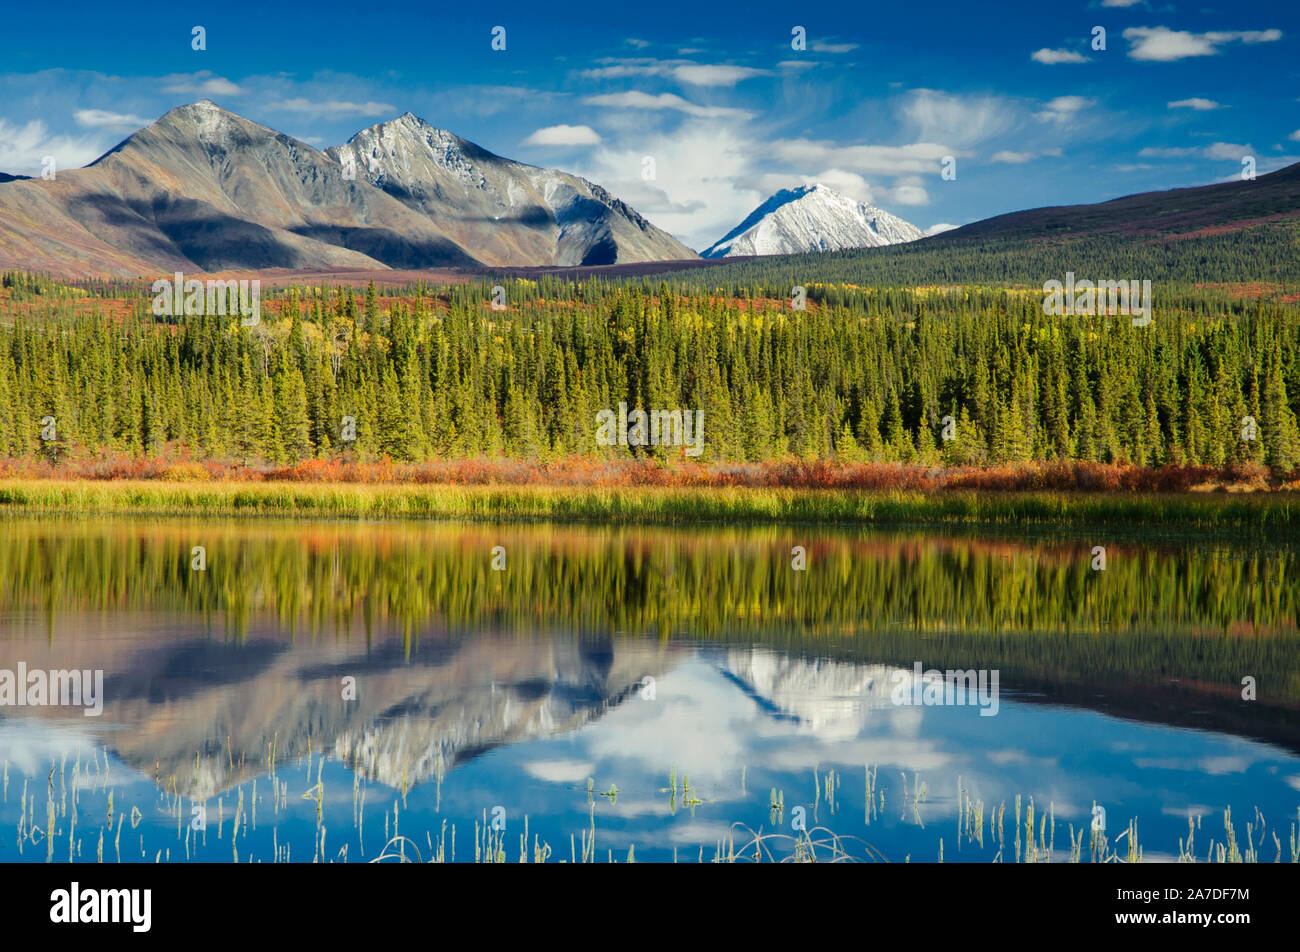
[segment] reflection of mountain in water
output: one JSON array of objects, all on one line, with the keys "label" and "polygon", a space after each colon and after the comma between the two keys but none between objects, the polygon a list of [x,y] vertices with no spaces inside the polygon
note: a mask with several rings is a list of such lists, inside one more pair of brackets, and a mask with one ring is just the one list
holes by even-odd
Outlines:
[{"label": "reflection of mountain in water", "polygon": [[858,735],[870,711],[890,706],[891,677],[898,668],[877,664],[862,664],[818,658],[809,659],[783,656],[771,651],[757,648],[750,650],[732,650],[725,653],[719,663],[720,670],[739,685],[761,706],[776,716],[792,720],[823,740],[852,739]]},{"label": "reflection of mountain in water", "polygon": [[[265,771],[271,752],[279,765],[307,754],[329,751],[368,778],[396,787],[414,785],[495,747],[570,731],[600,716],[632,694],[646,676],[659,677],[691,652],[654,641],[621,641],[543,637],[516,640],[485,634],[461,640],[425,637],[407,653],[400,640],[367,644],[363,639],[290,642],[285,636],[254,638],[232,645],[189,636],[139,641],[87,636],[71,656],[66,641],[55,656],[43,657],[35,644],[23,648],[30,666],[103,668],[106,700],[102,719],[77,726],[114,728],[102,735],[106,745],[130,766],[165,783],[174,775],[177,790],[186,797],[207,798]],[[28,709],[23,716],[67,718],[65,708]],[[342,701],[343,677],[356,677],[356,700]]]},{"label": "reflection of mountain in water", "polygon": [[687,652],[648,642],[587,642],[542,640],[530,642],[485,642],[478,639],[461,645],[455,656],[414,680],[384,675],[382,683],[399,680],[385,696],[400,698],[365,724],[354,718],[337,733],[333,752],[346,763],[357,763],[363,775],[394,787],[423,780],[494,747],[569,732],[605,713],[637,691],[645,676],[659,677]]},{"label": "reflection of mountain in water", "polygon": [[[1300,752],[1300,725],[1293,705],[1242,700],[1238,686],[1167,677],[1156,681],[1131,681],[1120,686],[1099,678],[1052,681],[1001,663],[998,644],[946,657],[931,646],[925,668],[1000,669],[1000,697],[1014,696],[1017,703],[1063,705],[1137,721],[1222,732],[1275,744],[1293,752]],[[867,726],[875,711],[894,708],[891,698],[895,675],[903,677],[910,693],[913,675],[910,666],[783,654],[758,647],[728,650],[717,656],[716,667],[772,716],[796,722],[807,732],[827,741],[850,740]],[[882,637],[874,641],[883,656],[907,657],[896,644]],[[968,698],[967,706],[976,704],[975,698]]]}]

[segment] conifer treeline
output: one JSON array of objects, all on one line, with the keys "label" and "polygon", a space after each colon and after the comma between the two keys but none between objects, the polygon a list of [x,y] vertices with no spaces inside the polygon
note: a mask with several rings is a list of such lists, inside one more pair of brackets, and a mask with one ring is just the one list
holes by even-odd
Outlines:
[{"label": "conifer treeline", "polygon": [[[530,459],[572,455],[679,454],[681,449],[596,446],[596,412],[626,402],[629,408],[704,410],[704,460],[758,460],[787,456],[963,463],[1070,458],[1140,464],[1261,462],[1288,473],[1300,463],[1300,312],[1276,303],[1231,305],[1190,288],[1159,298],[1154,323],[1138,328],[1123,316],[1044,316],[1040,294],[1009,291],[810,290],[810,310],[793,312],[787,302],[684,296],[662,287],[519,283],[510,285],[507,311],[492,311],[487,286],[465,285],[391,298],[316,289],[291,289],[277,308],[264,300],[261,323],[248,328],[232,317],[152,318],[144,297],[126,321],[53,307],[57,320],[17,320],[0,327],[0,456],[155,454],[183,445],[196,457],[281,462],[334,454],[402,460],[504,456]],[[355,418],[355,442],[344,441],[343,417]],[[955,420],[955,439],[942,439],[947,415]],[[1243,439],[1247,416],[1256,422],[1255,439]]]}]

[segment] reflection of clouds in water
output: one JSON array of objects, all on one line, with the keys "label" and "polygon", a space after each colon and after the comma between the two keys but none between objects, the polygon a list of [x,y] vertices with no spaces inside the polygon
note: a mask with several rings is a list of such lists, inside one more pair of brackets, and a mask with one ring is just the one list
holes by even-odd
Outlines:
[{"label": "reflection of clouds in water", "polygon": [[[741,828],[733,829],[729,822],[702,819],[697,816],[665,827],[657,837],[663,846],[680,847],[679,859],[683,862],[696,862],[702,853],[705,862],[712,861],[720,840],[724,843],[733,838],[736,851],[752,841],[752,835]],[[647,844],[645,834],[637,829],[622,830],[599,827],[598,815],[597,853],[602,863],[607,859],[607,850],[613,849],[616,860],[624,859],[628,847],[636,847],[638,856]]]},{"label": "reflection of clouds in water", "polygon": [[911,771],[938,770],[951,759],[937,746],[937,739],[920,739],[922,709],[887,706],[890,667],[783,658],[766,651],[728,652],[726,667],[718,667],[701,658],[683,665],[659,682],[657,701],[630,704],[581,732],[590,753],[600,759],[637,761],[643,770],[656,776],[672,769],[698,783],[716,784],[738,797],[740,772],[744,766],[803,771],[827,763],[884,763],[900,765]]},{"label": "reflection of clouds in water", "polygon": [[1028,766],[1032,765],[1044,768],[1056,767],[1059,761],[1058,757],[1042,757],[1036,758],[1030,757],[1025,751],[1010,749],[989,751],[986,755],[991,763],[1001,766],[1015,764]]},{"label": "reflection of clouds in water", "polygon": [[670,768],[691,776],[692,783],[706,779],[714,783],[738,779],[754,717],[754,703],[709,666],[693,659],[657,680],[655,701],[635,699],[621,706],[582,731],[589,752],[599,759],[636,761],[650,774],[667,778]]},{"label": "reflection of clouds in water", "polygon": [[[713,803],[741,800],[739,773],[748,764],[750,800],[762,796],[760,772],[807,776],[812,769],[840,768],[843,783],[859,786],[866,764],[878,769],[878,786],[888,791],[888,810],[901,809],[901,771],[926,783],[928,796],[921,809],[927,823],[958,815],[957,784],[989,812],[1004,804],[1010,817],[1017,795],[1034,799],[1038,816],[1053,810],[1061,832],[1088,822],[1094,800],[1108,807],[1113,826],[1154,809],[1171,818],[1207,810],[1200,805],[1230,795],[1219,778],[1295,758],[1269,745],[1228,736],[1180,730],[1114,718],[1103,713],[1007,700],[996,718],[980,718],[975,708],[894,706],[888,699],[895,666],[784,657],[769,650],[705,652],[660,681],[658,702],[632,705],[579,732],[580,742],[606,773],[627,769],[628,760],[656,779],[674,767]],[[654,803],[643,798],[635,804],[620,804],[612,811],[629,817],[654,814]],[[1291,789],[1300,789],[1300,776],[1278,776]],[[697,831],[681,838],[709,841]]]},{"label": "reflection of clouds in water", "polygon": [[593,776],[595,768],[593,763],[586,761],[560,760],[530,761],[521,765],[528,774],[537,779],[552,783],[569,784],[580,783],[584,784],[588,778]]},{"label": "reflection of clouds in water", "polygon": [[669,796],[665,792],[660,800],[648,799],[631,799],[620,793],[615,803],[606,803],[598,808],[598,817],[603,814],[616,816],[629,819],[646,816],[661,816],[669,812]]},{"label": "reflection of clouds in water", "polygon": [[1141,770],[1179,770],[1188,769],[1191,765],[1174,758],[1135,757],[1132,765]]},{"label": "reflection of clouds in water", "polygon": [[837,763],[871,765],[888,765],[892,768],[906,769],[910,773],[942,770],[953,763],[952,755],[940,749],[935,741],[918,742],[907,738],[866,738],[840,743],[793,744],[769,754],[766,765],[777,769],[806,772],[820,765],[823,769]]},{"label": "reflection of clouds in water", "polygon": [[[839,815],[821,821],[843,835],[865,835],[894,858],[932,856],[935,825],[950,823],[958,812],[957,787],[984,804],[985,823],[1003,805],[1007,835],[1013,835],[1015,796],[1034,799],[1036,818],[1054,808],[1058,859],[1069,828],[1086,828],[1094,799],[1106,808],[1112,835],[1136,816],[1145,823],[1140,842],[1149,861],[1186,834],[1186,816],[1199,814],[1220,833],[1223,807],[1231,802],[1240,837],[1251,806],[1260,805],[1271,824],[1295,813],[1300,767],[1296,757],[1265,743],[1112,717],[1095,711],[1008,698],[996,717],[981,718],[977,707],[893,706],[890,696],[897,666],[784,656],[773,650],[615,643],[613,652],[585,651],[571,641],[505,647],[482,639],[435,663],[373,673],[367,688],[390,714],[365,730],[382,731],[395,768],[438,749],[463,749],[472,740],[492,739],[488,750],[448,770],[441,791],[453,814],[478,817],[484,803],[524,803],[537,825],[558,824],[560,854],[574,817],[585,828],[588,809],[585,779],[593,777],[597,794],[617,784],[618,798],[594,797],[599,855],[623,859],[628,847],[680,846],[682,860],[695,860],[700,843],[708,860],[719,841],[734,837],[740,850],[752,834],[732,830],[733,819],[770,829],[766,804],[769,785],[785,791],[787,807],[812,801],[812,770],[840,774]],[[73,764],[80,744],[83,770],[99,738],[118,744],[129,734],[30,717],[0,719],[0,759],[9,758],[11,773],[43,778],[52,761]],[[863,834],[861,811],[866,766],[877,769],[877,789],[886,794],[880,822]],[[656,698],[648,701],[634,688],[645,671],[656,671]],[[693,813],[682,805],[680,787],[686,775],[702,802]],[[918,780],[928,791],[918,809],[927,831],[917,832],[911,808]],[[142,772],[120,775],[114,759],[113,785],[152,784]],[[669,771],[676,771],[677,813],[670,817]]]},{"label": "reflection of clouds in water", "polygon": [[1200,816],[1204,817],[1216,813],[1221,813],[1222,809],[1200,804],[1191,804],[1183,806],[1163,808],[1161,812],[1165,815],[1183,818]]},{"label": "reflection of clouds in water", "polygon": [[706,859],[710,856],[710,845],[716,845],[718,841],[726,841],[734,837],[738,848],[752,839],[752,835],[741,829],[734,829],[731,823],[699,820],[698,818],[689,823],[674,825],[667,832],[669,840],[677,844],[704,844]]},{"label": "reflection of clouds in water", "polygon": [[1251,766],[1251,761],[1244,757],[1238,756],[1219,756],[1200,759],[1198,767],[1208,773],[1217,775],[1232,773],[1244,773]]},{"label": "reflection of clouds in water", "polygon": [[1188,771],[1201,772],[1213,775],[1222,775],[1246,772],[1252,765],[1260,760],[1271,760],[1276,753],[1260,746],[1257,757],[1248,757],[1240,754],[1204,757],[1192,762],[1178,758],[1160,757],[1134,758],[1133,763],[1135,767],[1144,770]]},{"label": "reflection of clouds in water", "polygon": [[83,770],[92,756],[100,756],[102,766],[101,741],[98,736],[72,726],[26,719],[2,718],[0,724],[0,760],[7,761],[11,769],[28,776],[48,770],[51,761],[62,761],[64,757],[75,759],[80,750]]}]

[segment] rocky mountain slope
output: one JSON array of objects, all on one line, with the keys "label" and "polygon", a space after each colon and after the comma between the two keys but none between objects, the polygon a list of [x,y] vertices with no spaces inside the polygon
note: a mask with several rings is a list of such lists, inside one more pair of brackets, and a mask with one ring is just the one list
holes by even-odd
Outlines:
[{"label": "rocky mountain slope", "polygon": [[[362,269],[595,264],[696,256],[599,187],[574,176],[510,162],[408,115],[358,134],[349,144],[327,153],[204,101],[170,111],[85,168],[59,172],[55,180],[12,180],[0,184],[0,266],[70,275],[146,276],[159,273],[276,268],[358,268]],[[355,176],[346,175],[343,157],[355,157]]]},{"label": "rocky mountain slope", "polygon": [[524,164],[500,157],[408,113],[395,120],[364,129],[343,146],[326,150],[339,163],[353,162],[358,180],[365,180],[419,212],[443,224],[462,246],[473,249],[477,258],[491,264],[597,265],[697,257],[693,252],[595,184],[574,175]]}]

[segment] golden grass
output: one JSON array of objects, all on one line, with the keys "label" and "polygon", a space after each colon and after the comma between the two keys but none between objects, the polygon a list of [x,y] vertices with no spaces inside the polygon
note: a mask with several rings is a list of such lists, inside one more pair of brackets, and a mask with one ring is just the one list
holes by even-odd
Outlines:
[{"label": "golden grass", "polygon": [[0,510],[93,513],[310,516],[357,518],[432,518],[481,520],[538,520],[615,523],[755,522],[865,524],[873,523],[1142,524],[1240,527],[1283,531],[1300,525],[1300,495],[1290,492],[1260,494],[985,492],[946,490],[880,490],[720,487],[485,486],[449,484],[339,484],[54,480],[0,480]]}]

